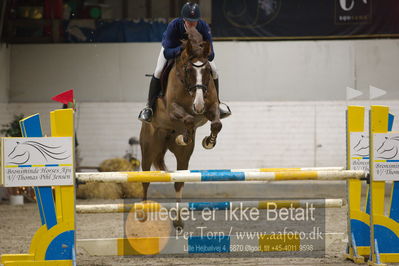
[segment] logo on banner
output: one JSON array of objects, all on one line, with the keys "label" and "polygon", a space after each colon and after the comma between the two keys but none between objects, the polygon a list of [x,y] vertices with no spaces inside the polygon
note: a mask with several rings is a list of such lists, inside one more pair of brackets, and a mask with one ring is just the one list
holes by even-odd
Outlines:
[{"label": "logo on banner", "polygon": [[41,160],[42,162],[56,161],[62,161],[67,159],[71,157],[71,154],[66,151],[63,146],[49,146],[37,141],[24,141],[22,142],[16,141],[12,148],[11,152],[7,155],[7,159],[6,164],[17,165],[32,164],[32,160],[35,158]]},{"label": "logo on banner", "polygon": [[372,0],[335,0],[335,20],[336,24],[353,24],[372,23]]},{"label": "logo on banner", "polygon": [[378,160],[399,160],[398,152],[399,150],[398,145],[399,147],[399,136],[395,136],[391,137],[386,136],[381,144],[377,150],[377,155],[376,153],[375,158]]},{"label": "logo on banner", "polygon": [[374,143],[374,156],[373,160],[374,168],[373,174],[374,180],[386,181],[389,180],[399,180],[399,133],[395,132],[388,133],[375,133],[373,141]]},{"label": "logo on banner", "polygon": [[351,170],[358,170],[369,171],[369,139],[368,132],[351,132],[350,135],[350,158]]}]

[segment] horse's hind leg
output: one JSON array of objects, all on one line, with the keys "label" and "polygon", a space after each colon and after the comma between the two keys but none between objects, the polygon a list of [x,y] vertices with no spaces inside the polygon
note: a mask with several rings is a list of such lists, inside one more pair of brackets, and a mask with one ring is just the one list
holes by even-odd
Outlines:
[{"label": "horse's hind leg", "polygon": [[[177,162],[177,170],[187,170],[189,165],[189,161],[193,151],[194,147],[194,141],[184,147],[180,146],[178,146],[175,142],[171,145],[170,149],[174,154],[176,158]],[[182,196],[184,184],[184,182],[175,182],[174,185],[175,190],[176,194],[176,202],[179,202],[178,203],[182,201]],[[179,230],[183,229],[184,225],[184,223],[182,219],[181,220],[180,210],[177,215],[178,219],[174,221],[173,220],[174,227]],[[195,136],[193,134],[193,140]]]},{"label": "horse's hind leg", "polygon": [[[143,157],[142,161],[141,168],[143,171],[149,171],[151,170],[151,166],[152,162],[148,162],[149,160],[145,161],[143,156],[142,159]],[[143,201],[147,200],[148,192],[148,188],[150,185],[149,181],[144,183],[141,183],[143,187]]]},{"label": "horse's hind leg", "polygon": [[[142,158],[141,167],[143,171],[150,171],[155,157],[153,148],[154,149],[151,143],[154,139],[152,129],[149,124],[142,124],[142,126],[140,134],[140,145]],[[147,200],[147,196],[148,190],[150,184],[151,183],[147,182],[146,183],[142,183],[143,191],[143,201]]]},{"label": "horse's hind leg", "polygon": [[[183,182],[175,182],[174,185],[175,190],[176,194],[176,202],[179,203],[181,202],[182,198],[182,192],[184,184]],[[184,223],[181,217],[181,212],[179,208],[176,218],[177,216],[177,219],[172,221],[175,228],[179,231],[183,229],[184,227]]]},{"label": "horse's hind leg", "polygon": [[[142,158],[142,171],[150,171],[152,165],[158,170],[166,170],[166,167],[164,163],[164,158],[167,148],[166,142],[167,140],[167,132],[151,132],[152,134],[145,135],[148,133],[144,130],[142,130],[140,138],[141,142],[140,141],[141,146]],[[148,190],[150,183],[146,182],[142,183],[143,189],[143,200],[147,200]]]},{"label": "horse's hind leg", "polygon": [[[149,145],[146,143],[141,143],[142,160],[142,164],[141,166],[143,171],[150,171],[152,163],[153,163],[153,156],[151,153]],[[142,183],[143,191],[143,201],[147,200],[148,193],[148,189],[150,184],[149,182],[144,182],[146,183]]]},{"label": "horse's hind leg", "polygon": [[[190,158],[194,147],[194,145],[192,142],[189,146],[191,147],[187,147],[181,149],[188,150],[189,150],[189,153],[185,152],[181,155],[177,156],[176,154],[177,162],[177,170],[186,170],[188,169],[189,161]],[[176,200],[177,202],[181,202],[182,196],[182,191],[184,186],[184,182],[175,182],[174,186],[175,188],[176,196]]]},{"label": "horse's hind leg", "polygon": [[[144,171],[150,171],[152,163],[151,156],[152,155],[147,155],[146,152],[143,151],[145,148],[142,147],[142,169]],[[141,200],[146,201],[147,199],[148,194],[148,190],[150,183],[148,182],[144,182],[146,183],[142,183],[143,191],[143,199]]]}]

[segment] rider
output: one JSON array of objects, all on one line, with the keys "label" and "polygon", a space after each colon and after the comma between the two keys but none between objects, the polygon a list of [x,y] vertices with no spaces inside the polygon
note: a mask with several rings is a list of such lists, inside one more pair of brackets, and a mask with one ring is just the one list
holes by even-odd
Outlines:
[{"label": "rider", "polygon": [[[213,60],[215,55],[213,49],[211,36],[209,27],[206,22],[200,19],[200,12],[198,4],[188,2],[182,6],[181,17],[175,19],[169,23],[166,30],[163,35],[162,46],[158,59],[156,68],[151,80],[147,105],[139,114],[139,120],[147,122],[151,122],[156,101],[161,91],[161,83],[160,79],[161,73],[167,61],[174,58],[180,54],[182,50],[181,44],[181,40],[187,39],[186,29],[189,28],[195,27],[202,36],[204,41],[208,41],[211,43],[212,51],[208,58],[212,70],[212,74],[217,92],[218,97],[219,99],[219,87],[218,76],[216,66]],[[231,114],[230,108],[225,104],[220,104],[220,99],[219,101],[220,119],[225,118]]]}]

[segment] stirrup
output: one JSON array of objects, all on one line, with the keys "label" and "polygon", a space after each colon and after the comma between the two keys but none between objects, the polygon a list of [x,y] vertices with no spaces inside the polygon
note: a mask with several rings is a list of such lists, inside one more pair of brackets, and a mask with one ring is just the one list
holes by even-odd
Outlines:
[{"label": "stirrup", "polygon": [[232,113],[228,105],[224,103],[220,102],[219,104],[220,118],[221,119],[223,119],[231,115]]},{"label": "stirrup", "polygon": [[143,122],[151,122],[153,116],[153,112],[152,108],[148,107],[145,107],[144,109],[140,111],[140,113],[138,117],[139,120]]}]

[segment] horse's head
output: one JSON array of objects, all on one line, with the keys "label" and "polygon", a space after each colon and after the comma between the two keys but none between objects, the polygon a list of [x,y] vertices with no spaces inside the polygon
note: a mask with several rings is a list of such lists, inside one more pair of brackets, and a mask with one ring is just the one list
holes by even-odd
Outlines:
[{"label": "horse's head", "polygon": [[211,51],[210,43],[207,41],[203,41],[200,33],[194,29],[188,31],[189,38],[187,41],[183,41],[183,50],[179,60],[177,62],[178,75],[185,89],[185,93],[191,96],[193,113],[202,114],[205,110],[205,99],[208,94],[209,85],[211,80],[211,67],[208,61],[208,57]]}]

